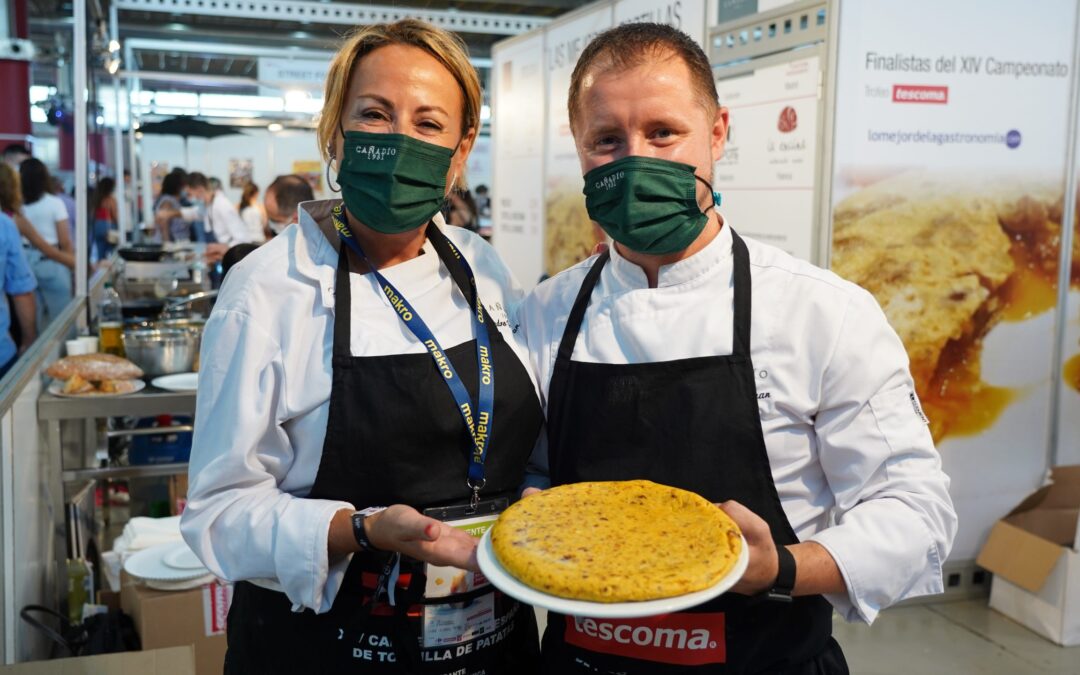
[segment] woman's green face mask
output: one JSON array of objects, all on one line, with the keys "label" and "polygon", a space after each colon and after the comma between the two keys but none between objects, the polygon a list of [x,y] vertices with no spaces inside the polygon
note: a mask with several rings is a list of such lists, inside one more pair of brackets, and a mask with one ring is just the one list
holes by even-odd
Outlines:
[{"label": "woman's green face mask", "polygon": [[344,148],[338,175],[343,201],[348,212],[369,228],[385,234],[406,232],[426,225],[440,209],[445,199],[447,176],[455,150],[425,142],[403,134],[348,131],[344,133]]},{"label": "woman's green face mask", "polygon": [[696,190],[697,181],[707,182],[696,175],[693,166],[667,160],[637,156],[628,156],[593,169],[584,175],[586,206],[590,217],[615,241],[636,252],[658,255],[670,254],[687,248],[703,230],[708,218],[698,204]]}]

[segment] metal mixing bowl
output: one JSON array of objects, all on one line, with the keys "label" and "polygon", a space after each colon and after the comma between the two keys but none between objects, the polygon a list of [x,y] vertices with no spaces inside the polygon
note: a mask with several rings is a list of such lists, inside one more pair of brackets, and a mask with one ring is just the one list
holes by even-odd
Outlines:
[{"label": "metal mixing bowl", "polygon": [[199,336],[190,330],[177,328],[145,329],[124,332],[123,338],[126,357],[142,369],[147,377],[151,377],[192,371],[199,349]]}]

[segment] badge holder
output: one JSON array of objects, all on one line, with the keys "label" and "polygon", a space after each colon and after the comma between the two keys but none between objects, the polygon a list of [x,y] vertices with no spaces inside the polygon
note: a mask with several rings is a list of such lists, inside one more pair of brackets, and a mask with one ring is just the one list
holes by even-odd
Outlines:
[{"label": "badge holder", "polygon": [[[494,592],[473,593],[490,585],[482,573],[453,568],[425,564],[426,581],[423,626],[423,647],[428,649],[453,647],[494,632],[497,626]],[[493,525],[502,511],[509,507],[509,498],[496,498],[461,504],[425,509],[423,514],[479,538]],[[459,601],[438,602],[438,598],[447,598],[470,593],[470,598]]]}]

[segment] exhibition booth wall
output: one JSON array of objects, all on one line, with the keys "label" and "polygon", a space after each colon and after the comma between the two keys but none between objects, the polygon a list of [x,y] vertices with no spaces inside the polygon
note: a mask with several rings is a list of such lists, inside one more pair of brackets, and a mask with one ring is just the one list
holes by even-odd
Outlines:
[{"label": "exhibition booth wall", "polygon": [[675,25],[701,41],[712,61],[721,103],[731,111],[726,155],[714,167],[714,188],[722,194],[721,213],[736,230],[832,270],[872,291],[907,347],[919,395],[951,483],[961,525],[950,562],[962,585],[971,583],[974,560],[993,523],[1045,480],[1052,465],[1080,462],[1080,248],[1075,235],[1078,148],[1077,0],[1051,0],[1034,11],[1012,3],[847,1],[697,3],[625,0],[594,3],[525,35],[498,43],[493,50],[494,244],[526,287],[587,257],[600,237],[585,212],[581,173],[566,115],[568,80],[578,56],[593,34],[630,20],[659,20]]}]

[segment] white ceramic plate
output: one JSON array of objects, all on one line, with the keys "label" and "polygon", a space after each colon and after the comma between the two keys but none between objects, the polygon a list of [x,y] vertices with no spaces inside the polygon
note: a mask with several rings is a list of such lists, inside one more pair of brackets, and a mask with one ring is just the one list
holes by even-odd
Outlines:
[{"label": "white ceramic plate", "polygon": [[179,541],[154,546],[135,553],[124,561],[124,569],[128,574],[141,579],[168,582],[176,582],[200,578],[209,575],[209,570],[200,564],[196,567],[190,567],[190,559],[195,557],[185,542]]},{"label": "white ceramic plate", "polygon": [[562,598],[539,591],[522,583],[505,570],[496,557],[491,542],[490,528],[482,537],[478,550],[478,561],[481,571],[495,587],[521,602],[569,616],[596,618],[637,618],[658,615],[687,609],[699,605],[720,595],[731,588],[741,578],[747,567],[749,558],[747,544],[743,538],[741,553],[734,566],[724,578],[710,588],[678,596],[656,600],[615,603],[603,603]]},{"label": "white ceramic plate", "polygon": [[161,558],[165,565],[173,569],[190,571],[193,570],[205,570],[205,567],[192,550],[188,546],[178,547],[166,554]]},{"label": "white ceramic plate", "polygon": [[107,398],[125,396],[133,394],[142,390],[146,387],[146,382],[140,379],[130,380],[135,386],[131,391],[120,393],[113,393],[93,392],[78,394],[67,394],[62,392],[64,383],[59,381],[55,381],[50,384],[48,388],[48,392],[53,395],[66,398]]},{"label": "white ceramic plate", "polygon": [[151,384],[155,387],[171,391],[180,392],[188,392],[197,390],[198,380],[198,373],[190,372],[192,373],[183,373],[161,376],[152,380]]}]

